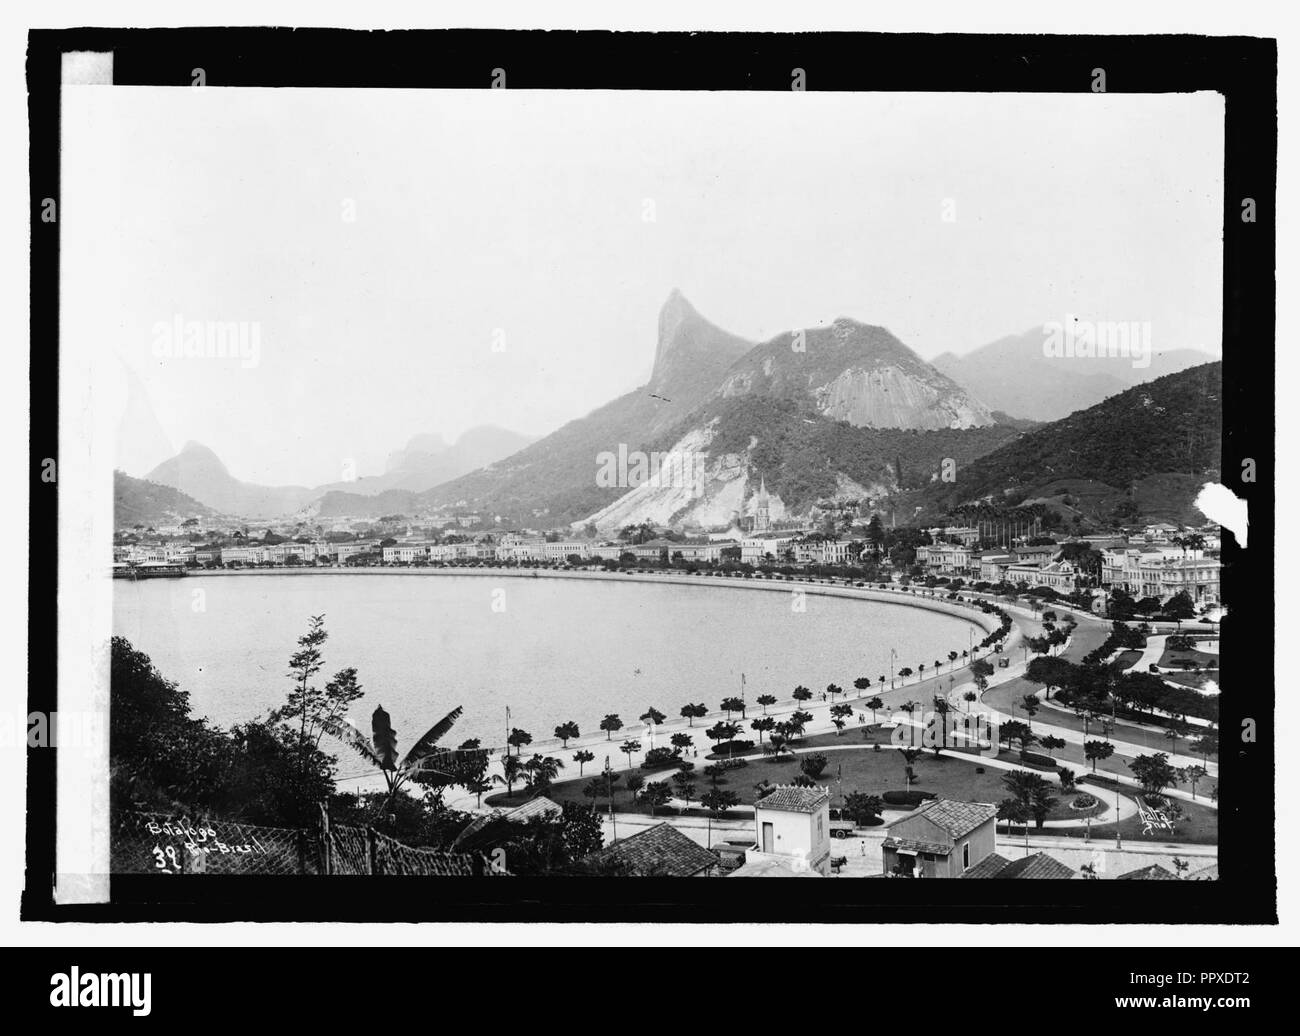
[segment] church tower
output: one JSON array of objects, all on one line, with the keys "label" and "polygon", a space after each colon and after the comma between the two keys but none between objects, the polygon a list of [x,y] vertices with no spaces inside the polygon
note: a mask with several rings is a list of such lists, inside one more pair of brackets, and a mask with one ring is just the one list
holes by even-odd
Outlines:
[{"label": "church tower", "polygon": [[770,531],[770,517],[769,498],[765,486],[765,480],[761,478],[759,491],[756,500],[753,530],[756,533]]}]

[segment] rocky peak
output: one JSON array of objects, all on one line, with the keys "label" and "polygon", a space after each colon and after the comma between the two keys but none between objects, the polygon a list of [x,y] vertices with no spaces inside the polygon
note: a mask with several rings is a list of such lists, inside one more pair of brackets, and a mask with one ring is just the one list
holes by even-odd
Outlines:
[{"label": "rocky peak", "polygon": [[209,469],[222,474],[228,474],[226,467],[215,452],[207,446],[189,439],[183,446],[180,452],[170,461],[163,464],[176,463],[192,470],[197,469]]},{"label": "rocky peak", "polygon": [[721,397],[763,395],[809,403],[821,414],[860,427],[914,429],[966,428],[994,423],[990,412],[955,383],[923,360],[885,328],[838,316],[830,325],[786,333],[760,345],[733,366],[719,388]]},{"label": "rocky peak", "polygon": [[674,287],[660,311],[654,368],[649,386],[652,391],[674,399],[674,393],[697,393],[701,385],[710,386],[718,381],[729,366],[752,347],[752,343],[724,331],[703,318],[679,290]]}]

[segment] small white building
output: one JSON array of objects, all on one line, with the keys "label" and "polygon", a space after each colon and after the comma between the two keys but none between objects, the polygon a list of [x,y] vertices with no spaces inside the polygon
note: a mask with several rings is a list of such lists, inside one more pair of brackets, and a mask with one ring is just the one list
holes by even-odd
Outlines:
[{"label": "small white building", "polygon": [[747,855],[758,859],[769,856],[779,856],[798,861],[801,871],[805,861],[809,871],[824,876],[830,872],[829,790],[822,788],[809,788],[793,786],[779,786],[755,803],[755,831],[757,851]]}]

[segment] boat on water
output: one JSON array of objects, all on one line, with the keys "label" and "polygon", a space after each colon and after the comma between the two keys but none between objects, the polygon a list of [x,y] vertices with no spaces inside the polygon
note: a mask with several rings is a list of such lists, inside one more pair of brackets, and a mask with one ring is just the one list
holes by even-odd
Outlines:
[{"label": "boat on water", "polygon": [[138,563],[120,562],[113,565],[113,578],[129,579],[134,580],[145,578],[171,578],[182,577],[186,575],[185,567],[179,563],[161,562],[142,562]]}]

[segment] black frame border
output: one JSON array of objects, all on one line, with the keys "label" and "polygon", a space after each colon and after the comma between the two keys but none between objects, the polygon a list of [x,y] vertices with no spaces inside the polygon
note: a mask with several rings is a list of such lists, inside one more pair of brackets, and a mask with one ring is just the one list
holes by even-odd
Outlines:
[{"label": "black frame border", "polygon": [[[1253,718],[1258,739],[1221,752],[1220,881],[1190,883],[1024,882],[1014,885],[1016,903],[997,882],[707,882],[593,879],[352,879],[175,877],[163,887],[152,877],[114,876],[111,904],[57,907],[53,901],[57,748],[27,750],[27,862],[21,912],[23,920],[98,921],[485,921],[1183,923],[1276,923],[1274,660],[1274,575],[1276,40],[1251,37],[628,32],[452,29],[377,31],[269,28],[31,30],[27,58],[31,238],[28,712],[57,710],[57,567],[34,549],[58,532],[58,486],[41,481],[42,460],[59,457],[59,226],[40,221],[42,198],[60,198],[60,54],[71,50],[113,51],[115,84],[191,88],[191,69],[204,68],[209,90],[228,86],[489,89],[495,68],[505,69],[508,89],[724,90],[789,91],[793,69],[804,69],[809,91],[862,91],[1088,93],[1094,68],[1106,69],[1107,93],[1219,92],[1225,99],[1222,469],[1226,483],[1250,503],[1250,549],[1224,543],[1222,587],[1233,609],[1223,631],[1241,690],[1221,702],[1224,740]],[[1247,457],[1258,465],[1258,481],[1243,484],[1238,476]],[[1255,199],[1258,222],[1242,222],[1242,199]]]}]

